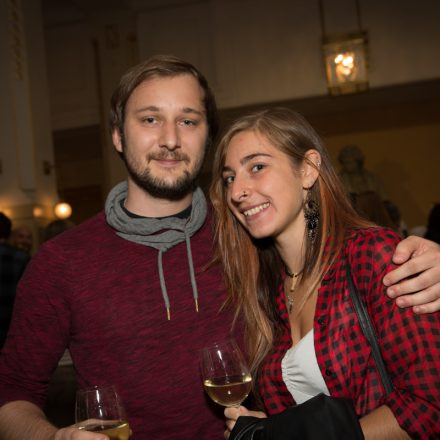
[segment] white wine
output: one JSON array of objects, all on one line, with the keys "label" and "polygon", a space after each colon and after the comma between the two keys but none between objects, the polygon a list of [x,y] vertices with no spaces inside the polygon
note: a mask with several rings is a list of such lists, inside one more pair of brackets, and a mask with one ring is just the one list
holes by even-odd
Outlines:
[{"label": "white wine", "polygon": [[227,407],[236,406],[242,403],[243,401],[248,395],[251,389],[251,376],[247,375],[242,376],[238,375],[236,376],[221,377],[217,378],[204,380],[204,386],[207,393],[214,402]]},{"label": "white wine", "polygon": [[83,429],[87,431],[94,432],[98,432],[106,435],[112,440],[128,440],[130,436],[130,430],[128,422],[124,421],[111,421],[98,421],[89,423],[82,426],[78,429]]}]

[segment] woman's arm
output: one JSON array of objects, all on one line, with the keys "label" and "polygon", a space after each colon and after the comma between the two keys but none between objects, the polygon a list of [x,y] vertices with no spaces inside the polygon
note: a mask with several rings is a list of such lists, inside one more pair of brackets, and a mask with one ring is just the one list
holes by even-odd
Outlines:
[{"label": "woman's arm", "polygon": [[407,433],[399,425],[392,411],[387,406],[383,405],[360,419],[360,423],[365,439],[366,440],[384,440],[388,439],[397,440],[411,440]]},{"label": "woman's arm", "polygon": [[[438,409],[440,405],[440,347],[438,343],[440,327],[440,313],[415,315],[409,308],[400,308],[384,294],[383,277],[391,268],[393,253],[398,241],[396,234],[386,230],[378,230],[365,240],[366,245],[361,251],[366,262],[361,273],[357,274],[356,284],[359,292],[364,295],[377,336],[383,358],[394,386],[393,391],[380,402],[389,408],[399,426],[410,435],[419,438],[436,438],[440,433],[440,427],[438,423]],[[353,249],[354,253],[359,252],[358,245],[357,250]]]},{"label": "woman's arm", "polygon": [[412,236],[400,242],[397,247],[393,256],[393,262],[400,265],[384,277],[383,282],[388,288],[387,293],[392,299],[397,297],[396,302],[399,307],[412,307],[415,313],[432,313],[440,310],[440,245],[420,237]]},{"label": "woman's arm", "polygon": [[224,413],[226,420],[225,425],[226,423],[226,429],[224,433],[225,439],[228,439],[235,424],[239,416],[251,416],[261,418],[267,418],[266,414],[260,411],[249,411],[245,406],[241,406],[238,408],[233,408],[233,407],[225,409]]}]

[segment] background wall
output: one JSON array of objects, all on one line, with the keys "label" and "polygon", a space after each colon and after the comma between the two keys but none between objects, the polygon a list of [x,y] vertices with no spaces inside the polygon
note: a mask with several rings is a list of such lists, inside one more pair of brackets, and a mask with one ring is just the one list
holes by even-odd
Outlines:
[{"label": "background wall", "polygon": [[[400,208],[409,226],[425,223],[431,204],[440,199],[440,184],[434,165],[440,163],[440,58],[438,54],[440,2],[433,0],[421,0],[415,3],[408,0],[359,0],[362,24],[369,36],[370,91],[350,96],[332,97],[327,95],[320,43],[322,35],[318,0],[41,0],[44,31],[44,56],[47,60],[50,118],[53,134],[58,188],[75,200],[77,221],[81,221],[100,209],[109,188],[125,177],[125,171],[111,144],[107,121],[109,97],[120,76],[128,67],[156,53],[173,53],[194,63],[205,73],[218,99],[223,125],[244,112],[272,105],[286,105],[303,112],[323,136],[334,159],[340,147],[348,143],[358,144],[365,154],[367,168],[381,176],[390,197]],[[327,35],[358,30],[354,0],[322,0]],[[201,178],[206,185],[209,180],[210,155]]]},{"label": "background wall", "polygon": [[[139,8],[138,21],[138,36],[141,59],[153,54],[171,52],[190,60],[204,71],[213,85],[221,107],[228,107],[321,95],[327,93],[320,45],[322,36],[318,1],[304,0],[216,0],[197,2],[184,2],[180,5],[172,6],[175,2],[152,2],[147,0],[136,2]],[[434,56],[436,41],[440,41],[440,27],[438,21],[440,10],[439,2],[434,0],[415,2],[408,0],[360,0],[360,8],[363,27],[368,31],[370,43],[370,84],[373,88],[440,77],[440,61],[438,56]],[[355,0],[322,0],[326,34],[337,34],[358,30]]]}]

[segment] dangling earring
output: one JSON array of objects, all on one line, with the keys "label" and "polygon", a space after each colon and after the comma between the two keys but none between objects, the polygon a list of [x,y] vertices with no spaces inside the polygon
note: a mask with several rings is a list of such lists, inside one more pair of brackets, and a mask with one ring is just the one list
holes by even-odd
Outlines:
[{"label": "dangling earring", "polygon": [[319,210],[319,206],[318,202],[312,199],[311,191],[310,188],[307,192],[307,195],[303,205],[304,215],[306,222],[307,232],[308,236],[312,243],[315,241],[317,234],[320,214]]}]

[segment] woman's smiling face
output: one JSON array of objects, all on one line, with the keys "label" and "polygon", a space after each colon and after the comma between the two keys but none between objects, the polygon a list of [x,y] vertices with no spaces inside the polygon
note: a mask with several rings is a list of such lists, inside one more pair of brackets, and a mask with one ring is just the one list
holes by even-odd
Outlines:
[{"label": "woman's smiling face", "polygon": [[304,174],[302,169],[295,170],[292,160],[283,152],[275,146],[263,135],[257,131],[249,130],[234,135],[228,145],[222,174],[226,189],[227,204],[234,215],[253,237],[258,238],[273,237],[276,241],[291,230],[297,237],[303,236],[305,224],[302,205],[305,192],[304,187]]}]

